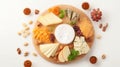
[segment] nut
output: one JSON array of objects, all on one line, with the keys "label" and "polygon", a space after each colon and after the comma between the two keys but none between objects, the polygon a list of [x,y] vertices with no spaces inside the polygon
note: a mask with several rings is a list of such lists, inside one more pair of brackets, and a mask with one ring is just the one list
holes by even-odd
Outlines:
[{"label": "nut", "polygon": [[105,32],[108,26],[108,23],[105,23],[107,24],[103,27],[102,31]]},{"label": "nut", "polygon": [[28,46],[28,42],[26,42],[25,41],[24,46]]},{"label": "nut", "polygon": [[21,53],[21,49],[19,48],[17,48],[17,51],[20,56]]},{"label": "nut", "polygon": [[25,52],[24,55],[25,57],[29,55],[29,52]]},{"label": "nut", "polygon": [[31,53],[34,55],[32,56],[37,56],[37,54],[35,53]]},{"label": "nut", "polygon": [[29,21],[29,24],[33,24],[33,21]]},{"label": "nut", "polygon": [[106,55],[104,53],[102,56],[102,59],[105,59],[106,57]]},{"label": "nut", "polygon": [[96,38],[99,39],[101,39],[101,35],[99,34],[97,34]]},{"label": "nut", "polygon": [[35,14],[39,14],[39,10],[37,9],[35,9]]},{"label": "nut", "polygon": [[103,23],[99,24],[99,28],[101,29],[103,25],[101,24]]},{"label": "nut", "polygon": [[27,27],[27,24],[26,23],[22,23],[23,28],[24,27]]},{"label": "nut", "polygon": [[20,32],[18,32],[19,37],[22,33]]},{"label": "nut", "polygon": [[23,38],[26,38],[28,36],[25,34],[23,34]]},{"label": "nut", "polygon": [[25,27],[25,30],[29,30],[30,28],[29,27]]}]

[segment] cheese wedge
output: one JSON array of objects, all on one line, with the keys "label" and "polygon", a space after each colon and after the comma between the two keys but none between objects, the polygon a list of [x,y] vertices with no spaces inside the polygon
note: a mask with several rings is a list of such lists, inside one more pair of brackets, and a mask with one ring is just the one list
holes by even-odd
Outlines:
[{"label": "cheese wedge", "polygon": [[61,51],[58,56],[59,61],[61,62],[65,62],[65,59],[63,57],[63,51]]},{"label": "cheese wedge", "polygon": [[40,50],[45,56],[49,58],[50,56],[54,56],[56,52],[59,45],[59,43],[53,43],[51,44],[43,44],[39,46]]},{"label": "cheese wedge", "polygon": [[43,53],[49,50],[52,46],[51,44],[41,44],[39,47],[42,53]]},{"label": "cheese wedge", "polygon": [[56,44],[54,51],[53,51],[51,56],[54,56],[58,48],[59,44],[58,45]]},{"label": "cheese wedge", "polygon": [[60,44],[58,44],[54,45],[51,49],[53,50],[49,50],[51,51],[47,54],[47,57],[54,56],[56,51],[57,51],[57,49],[59,45]]},{"label": "cheese wedge", "polygon": [[81,36],[82,37],[76,36],[74,42],[74,49],[78,51],[79,51],[79,55],[88,53],[88,52],[90,49],[86,41],[85,42],[85,38]]},{"label": "cheese wedge", "polygon": [[52,56],[51,55],[51,51],[56,47],[52,46],[53,47],[49,48],[49,50],[43,54],[46,55],[48,57]]},{"label": "cheese wedge", "polygon": [[45,26],[53,24],[57,24],[62,22],[62,19],[61,19],[51,12],[49,13],[48,13],[44,15],[39,17],[38,20],[39,22]]},{"label": "cheese wedge", "polygon": [[62,49],[64,50],[61,50],[58,56],[59,61],[62,62],[68,61],[68,56],[70,55],[70,51],[68,46],[66,46]]},{"label": "cheese wedge", "polygon": [[70,55],[70,51],[68,46],[65,46],[62,51],[63,51],[63,58],[66,60],[64,61],[68,61],[68,56]]}]

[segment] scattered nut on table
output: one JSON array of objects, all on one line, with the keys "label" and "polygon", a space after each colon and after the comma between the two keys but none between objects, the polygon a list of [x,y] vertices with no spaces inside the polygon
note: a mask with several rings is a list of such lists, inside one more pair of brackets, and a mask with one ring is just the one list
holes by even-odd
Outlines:
[{"label": "scattered nut on table", "polygon": [[102,59],[106,59],[106,55],[104,53],[102,56]]},{"label": "scattered nut on table", "polygon": [[25,57],[29,55],[29,52],[26,51],[24,54]]},{"label": "scattered nut on table", "polygon": [[96,37],[97,39],[101,39],[102,36],[99,34],[97,34]]},{"label": "scattered nut on table", "polygon": [[20,56],[21,53],[21,49],[19,48],[17,48],[17,51]]}]

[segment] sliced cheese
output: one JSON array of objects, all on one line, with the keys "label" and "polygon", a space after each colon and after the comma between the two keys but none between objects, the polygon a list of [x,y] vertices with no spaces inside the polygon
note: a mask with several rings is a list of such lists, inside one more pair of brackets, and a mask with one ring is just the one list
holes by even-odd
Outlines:
[{"label": "sliced cheese", "polygon": [[40,22],[45,26],[53,24],[57,24],[62,22],[62,19],[61,19],[51,12],[49,13],[48,13],[44,15],[39,17],[38,20]]},{"label": "sliced cheese", "polygon": [[54,56],[55,52],[56,52],[59,45],[59,43],[54,43],[50,44],[44,44],[40,45],[40,50],[45,56],[49,58],[50,56]]},{"label": "sliced cheese", "polygon": [[63,58],[66,60],[64,61],[68,61],[68,56],[70,55],[70,51],[68,46],[65,46],[62,51],[63,51]]},{"label": "sliced cheese", "polygon": [[75,34],[74,30],[70,25],[66,24],[61,24],[57,26],[55,30],[55,36],[58,42],[64,44],[68,44],[72,42],[74,38]]},{"label": "sliced cheese", "polygon": [[85,42],[85,38],[81,36],[81,37],[76,36],[74,42],[74,49],[78,51],[79,51],[79,55],[88,53],[88,52],[90,49],[86,41]]},{"label": "sliced cheese", "polygon": [[65,62],[65,59],[63,57],[63,51],[61,51],[58,56],[59,61],[61,62]]},{"label": "sliced cheese", "polygon": [[53,51],[51,56],[54,56],[58,48],[59,44],[57,45],[56,45],[55,49],[53,50],[55,51]]},{"label": "sliced cheese", "polygon": [[56,47],[52,46],[51,49],[50,47],[48,51],[44,53],[47,57],[50,57],[51,55],[51,51]]},{"label": "sliced cheese", "polygon": [[44,53],[49,50],[52,46],[51,44],[43,44],[39,46],[40,49],[42,53]]},{"label": "sliced cheese", "polygon": [[47,54],[48,57],[53,56],[54,56],[56,52],[59,45],[60,44],[57,44],[53,46],[52,49],[53,50],[49,50],[51,51]]},{"label": "sliced cheese", "polygon": [[70,54],[70,50],[68,46],[65,46],[60,52],[58,56],[59,61],[62,62],[68,61],[68,57]]}]

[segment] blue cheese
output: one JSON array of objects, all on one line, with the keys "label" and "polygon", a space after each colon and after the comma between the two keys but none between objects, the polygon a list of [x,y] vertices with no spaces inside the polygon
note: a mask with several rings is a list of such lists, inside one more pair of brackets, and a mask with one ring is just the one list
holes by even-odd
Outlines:
[{"label": "blue cheese", "polygon": [[85,42],[85,38],[81,36],[82,37],[76,36],[74,42],[74,49],[78,51],[79,51],[79,55],[88,53],[88,52],[90,49],[86,41]]}]

